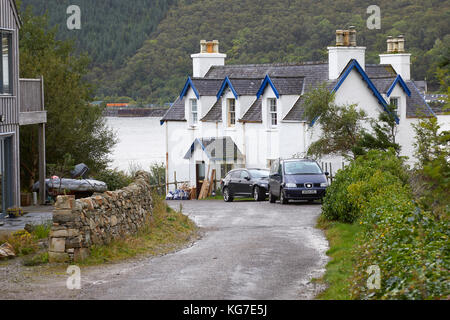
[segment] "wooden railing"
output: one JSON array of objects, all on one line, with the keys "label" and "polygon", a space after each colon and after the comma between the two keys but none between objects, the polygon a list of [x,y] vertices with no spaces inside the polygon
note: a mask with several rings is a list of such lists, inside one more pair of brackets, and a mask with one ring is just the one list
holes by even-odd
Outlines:
[{"label": "wooden railing", "polygon": [[43,79],[41,78],[39,79],[20,79],[20,112],[35,112],[44,111],[44,98]]}]

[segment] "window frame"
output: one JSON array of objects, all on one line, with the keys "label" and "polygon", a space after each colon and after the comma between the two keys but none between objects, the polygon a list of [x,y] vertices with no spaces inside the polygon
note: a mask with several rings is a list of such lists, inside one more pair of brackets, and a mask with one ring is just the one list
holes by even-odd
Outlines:
[{"label": "window frame", "polygon": [[[9,96],[13,95],[14,84],[13,77],[14,73],[13,62],[13,32],[9,30],[0,29],[0,96]],[[3,60],[3,40],[4,38],[8,39],[8,44],[7,42],[8,50],[8,88],[6,91],[4,88],[3,77],[4,77],[3,73],[4,69]]]},{"label": "window frame", "polygon": [[[268,127],[271,128],[277,128],[278,126],[278,108],[277,99],[275,98],[268,98],[267,100],[268,120]],[[273,105],[275,108],[275,110],[272,110]],[[275,123],[274,125],[274,121],[275,119]]]},{"label": "window frame", "polygon": [[[396,110],[396,114],[399,118],[401,115],[401,101],[400,97],[390,97],[389,104],[391,105],[395,105],[397,107]],[[392,102],[395,101],[395,103]]]},{"label": "window frame", "polygon": [[[198,100],[194,98],[193,99],[189,99],[189,107],[190,121],[190,125],[194,127],[198,125]],[[195,112],[193,109],[194,103],[195,101]]]},{"label": "window frame", "polygon": [[[227,101],[227,127],[230,128],[234,128],[236,124],[236,99],[232,98],[228,98]],[[233,106],[233,110],[231,110],[231,106]]]}]

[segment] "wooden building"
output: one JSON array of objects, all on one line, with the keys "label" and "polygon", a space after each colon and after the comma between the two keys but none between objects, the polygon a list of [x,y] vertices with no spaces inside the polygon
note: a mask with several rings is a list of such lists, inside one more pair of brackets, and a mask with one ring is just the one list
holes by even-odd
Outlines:
[{"label": "wooden building", "polygon": [[[43,79],[19,79],[19,31],[21,24],[16,5],[14,0],[0,0],[0,43],[1,47],[0,70],[0,205],[0,215],[5,212],[7,208],[20,206],[20,178],[19,129],[21,125],[39,124],[40,164],[40,180],[45,179],[45,125],[47,116],[44,110]],[[44,201],[44,194],[41,194],[41,202]]]}]

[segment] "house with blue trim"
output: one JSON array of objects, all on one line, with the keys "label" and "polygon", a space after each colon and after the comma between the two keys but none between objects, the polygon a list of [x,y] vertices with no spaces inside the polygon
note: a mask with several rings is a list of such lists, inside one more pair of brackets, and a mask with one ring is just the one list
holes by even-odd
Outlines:
[{"label": "house with blue trim", "polygon": [[[365,64],[365,47],[356,45],[356,30],[350,29],[336,31],[336,45],[328,47],[328,61],[287,64],[282,63],[235,65],[225,65],[226,54],[219,53],[219,41],[201,41],[200,53],[192,55],[193,63],[193,75],[188,77],[180,94],[161,120],[166,132],[167,177],[169,181],[176,171],[177,180],[189,181],[192,187],[199,189],[203,180],[215,169],[217,179],[223,178],[231,168],[240,167],[269,168],[275,159],[306,155],[309,145],[321,136],[321,127],[317,124],[307,122],[304,116],[303,100],[305,93],[323,84],[335,93],[335,102],[340,105],[355,104],[366,112],[368,118],[377,119],[380,112],[388,112],[387,104],[396,104],[398,108],[396,118],[398,125],[398,140],[402,147],[402,154],[413,160],[413,146],[414,132],[411,125],[418,121],[418,116],[438,116],[425,101],[410,75],[411,54],[404,52],[404,37],[389,38],[387,52],[380,54],[380,64]],[[340,167],[343,159],[339,156],[321,160],[334,163],[336,168]],[[210,146],[205,148],[204,140]],[[444,123],[450,121],[443,118]],[[236,156],[230,156],[235,151]]]}]

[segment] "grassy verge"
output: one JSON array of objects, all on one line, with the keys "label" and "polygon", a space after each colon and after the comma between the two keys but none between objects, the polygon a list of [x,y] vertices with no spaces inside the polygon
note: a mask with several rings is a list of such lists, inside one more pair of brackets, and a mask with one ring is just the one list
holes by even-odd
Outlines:
[{"label": "grassy verge", "polygon": [[350,279],[353,274],[354,261],[353,250],[356,243],[356,235],[362,228],[356,224],[349,224],[337,222],[330,222],[320,217],[318,227],[324,230],[330,245],[330,249],[326,253],[331,259],[326,267],[326,272],[322,279],[316,281],[325,282],[328,286],[326,290],[317,296],[316,299],[323,300],[348,300],[351,298],[350,291]]},{"label": "grassy verge", "polygon": [[152,218],[146,226],[142,228],[138,234],[127,238],[113,241],[109,245],[95,246],[91,247],[91,255],[80,265],[96,265],[109,262],[114,262],[142,255],[161,255],[171,252],[180,248],[197,236],[197,228],[194,222],[180,212],[171,209],[162,198],[155,196],[155,204]]}]

